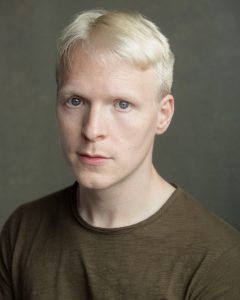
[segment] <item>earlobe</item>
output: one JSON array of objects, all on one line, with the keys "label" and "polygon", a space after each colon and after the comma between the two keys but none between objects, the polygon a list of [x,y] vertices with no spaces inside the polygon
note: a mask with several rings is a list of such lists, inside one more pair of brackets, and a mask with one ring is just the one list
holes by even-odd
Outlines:
[{"label": "earlobe", "polygon": [[157,135],[163,134],[167,129],[171,122],[174,112],[174,99],[172,95],[168,94],[163,98],[161,100],[158,107],[158,118],[156,132]]}]

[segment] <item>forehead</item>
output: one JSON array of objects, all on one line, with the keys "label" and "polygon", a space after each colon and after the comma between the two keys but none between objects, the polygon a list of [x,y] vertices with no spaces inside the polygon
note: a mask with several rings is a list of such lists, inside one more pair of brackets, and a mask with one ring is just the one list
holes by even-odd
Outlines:
[{"label": "forehead", "polygon": [[84,88],[88,87],[91,88],[95,88],[98,86],[103,89],[108,90],[114,89],[130,90],[138,89],[151,91],[155,92],[156,86],[156,71],[152,67],[144,70],[131,64],[127,61],[123,59],[117,59],[110,54],[103,51],[90,54],[86,51],[79,47],[72,52],[72,53],[67,67],[61,69],[61,83],[59,87],[60,90],[70,89],[74,87]]},{"label": "forehead", "polygon": [[66,65],[61,67],[60,74],[63,83],[65,83],[71,79],[81,78],[90,76],[99,77],[112,77],[113,79],[125,81],[130,78],[133,78],[133,80],[140,80],[144,78],[148,83],[155,79],[156,75],[155,69],[151,67],[144,70],[130,63],[126,60],[122,59],[117,59],[110,53],[106,51],[102,50],[88,53],[87,49],[85,50],[80,47],[76,47],[72,52]]}]

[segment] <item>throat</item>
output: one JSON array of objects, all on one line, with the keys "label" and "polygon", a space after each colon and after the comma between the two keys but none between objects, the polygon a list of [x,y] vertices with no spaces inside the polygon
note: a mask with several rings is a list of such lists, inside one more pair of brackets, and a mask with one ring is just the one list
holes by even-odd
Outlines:
[{"label": "throat", "polygon": [[169,198],[174,191],[176,189],[160,177],[154,169],[154,171],[148,183],[143,183],[142,185],[138,185],[135,189],[132,185],[126,190],[115,188],[111,190],[99,190],[99,191],[87,189],[81,186],[78,187],[77,202],[78,213],[82,219],[90,225],[95,227],[106,228],[117,228],[124,227],[136,224],[150,217],[160,209]]}]

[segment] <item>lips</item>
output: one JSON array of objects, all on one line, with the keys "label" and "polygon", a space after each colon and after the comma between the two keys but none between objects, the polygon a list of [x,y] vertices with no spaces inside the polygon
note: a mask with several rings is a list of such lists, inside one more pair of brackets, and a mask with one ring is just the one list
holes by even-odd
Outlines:
[{"label": "lips", "polygon": [[79,156],[80,161],[85,164],[92,165],[96,165],[94,166],[101,165],[102,165],[107,162],[110,158],[99,154],[80,153]]},{"label": "lips", "polygon": [[78,154],[81,156],[92,158],[103,158],[107,159],[108,157],[98,154],[93,154],[83,153]]}]

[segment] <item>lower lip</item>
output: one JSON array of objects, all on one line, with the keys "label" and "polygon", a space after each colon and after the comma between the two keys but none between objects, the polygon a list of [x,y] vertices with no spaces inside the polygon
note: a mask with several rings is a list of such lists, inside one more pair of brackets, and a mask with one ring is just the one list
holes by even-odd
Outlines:
[{"label": "lower lip", "polygon": [[97,166],[99,165],[103,165],[107,160],[108,162],[109,158],[99,157],[92,157],[84,155],[79,155],[80,161],[86,164],[91,165]]}]

